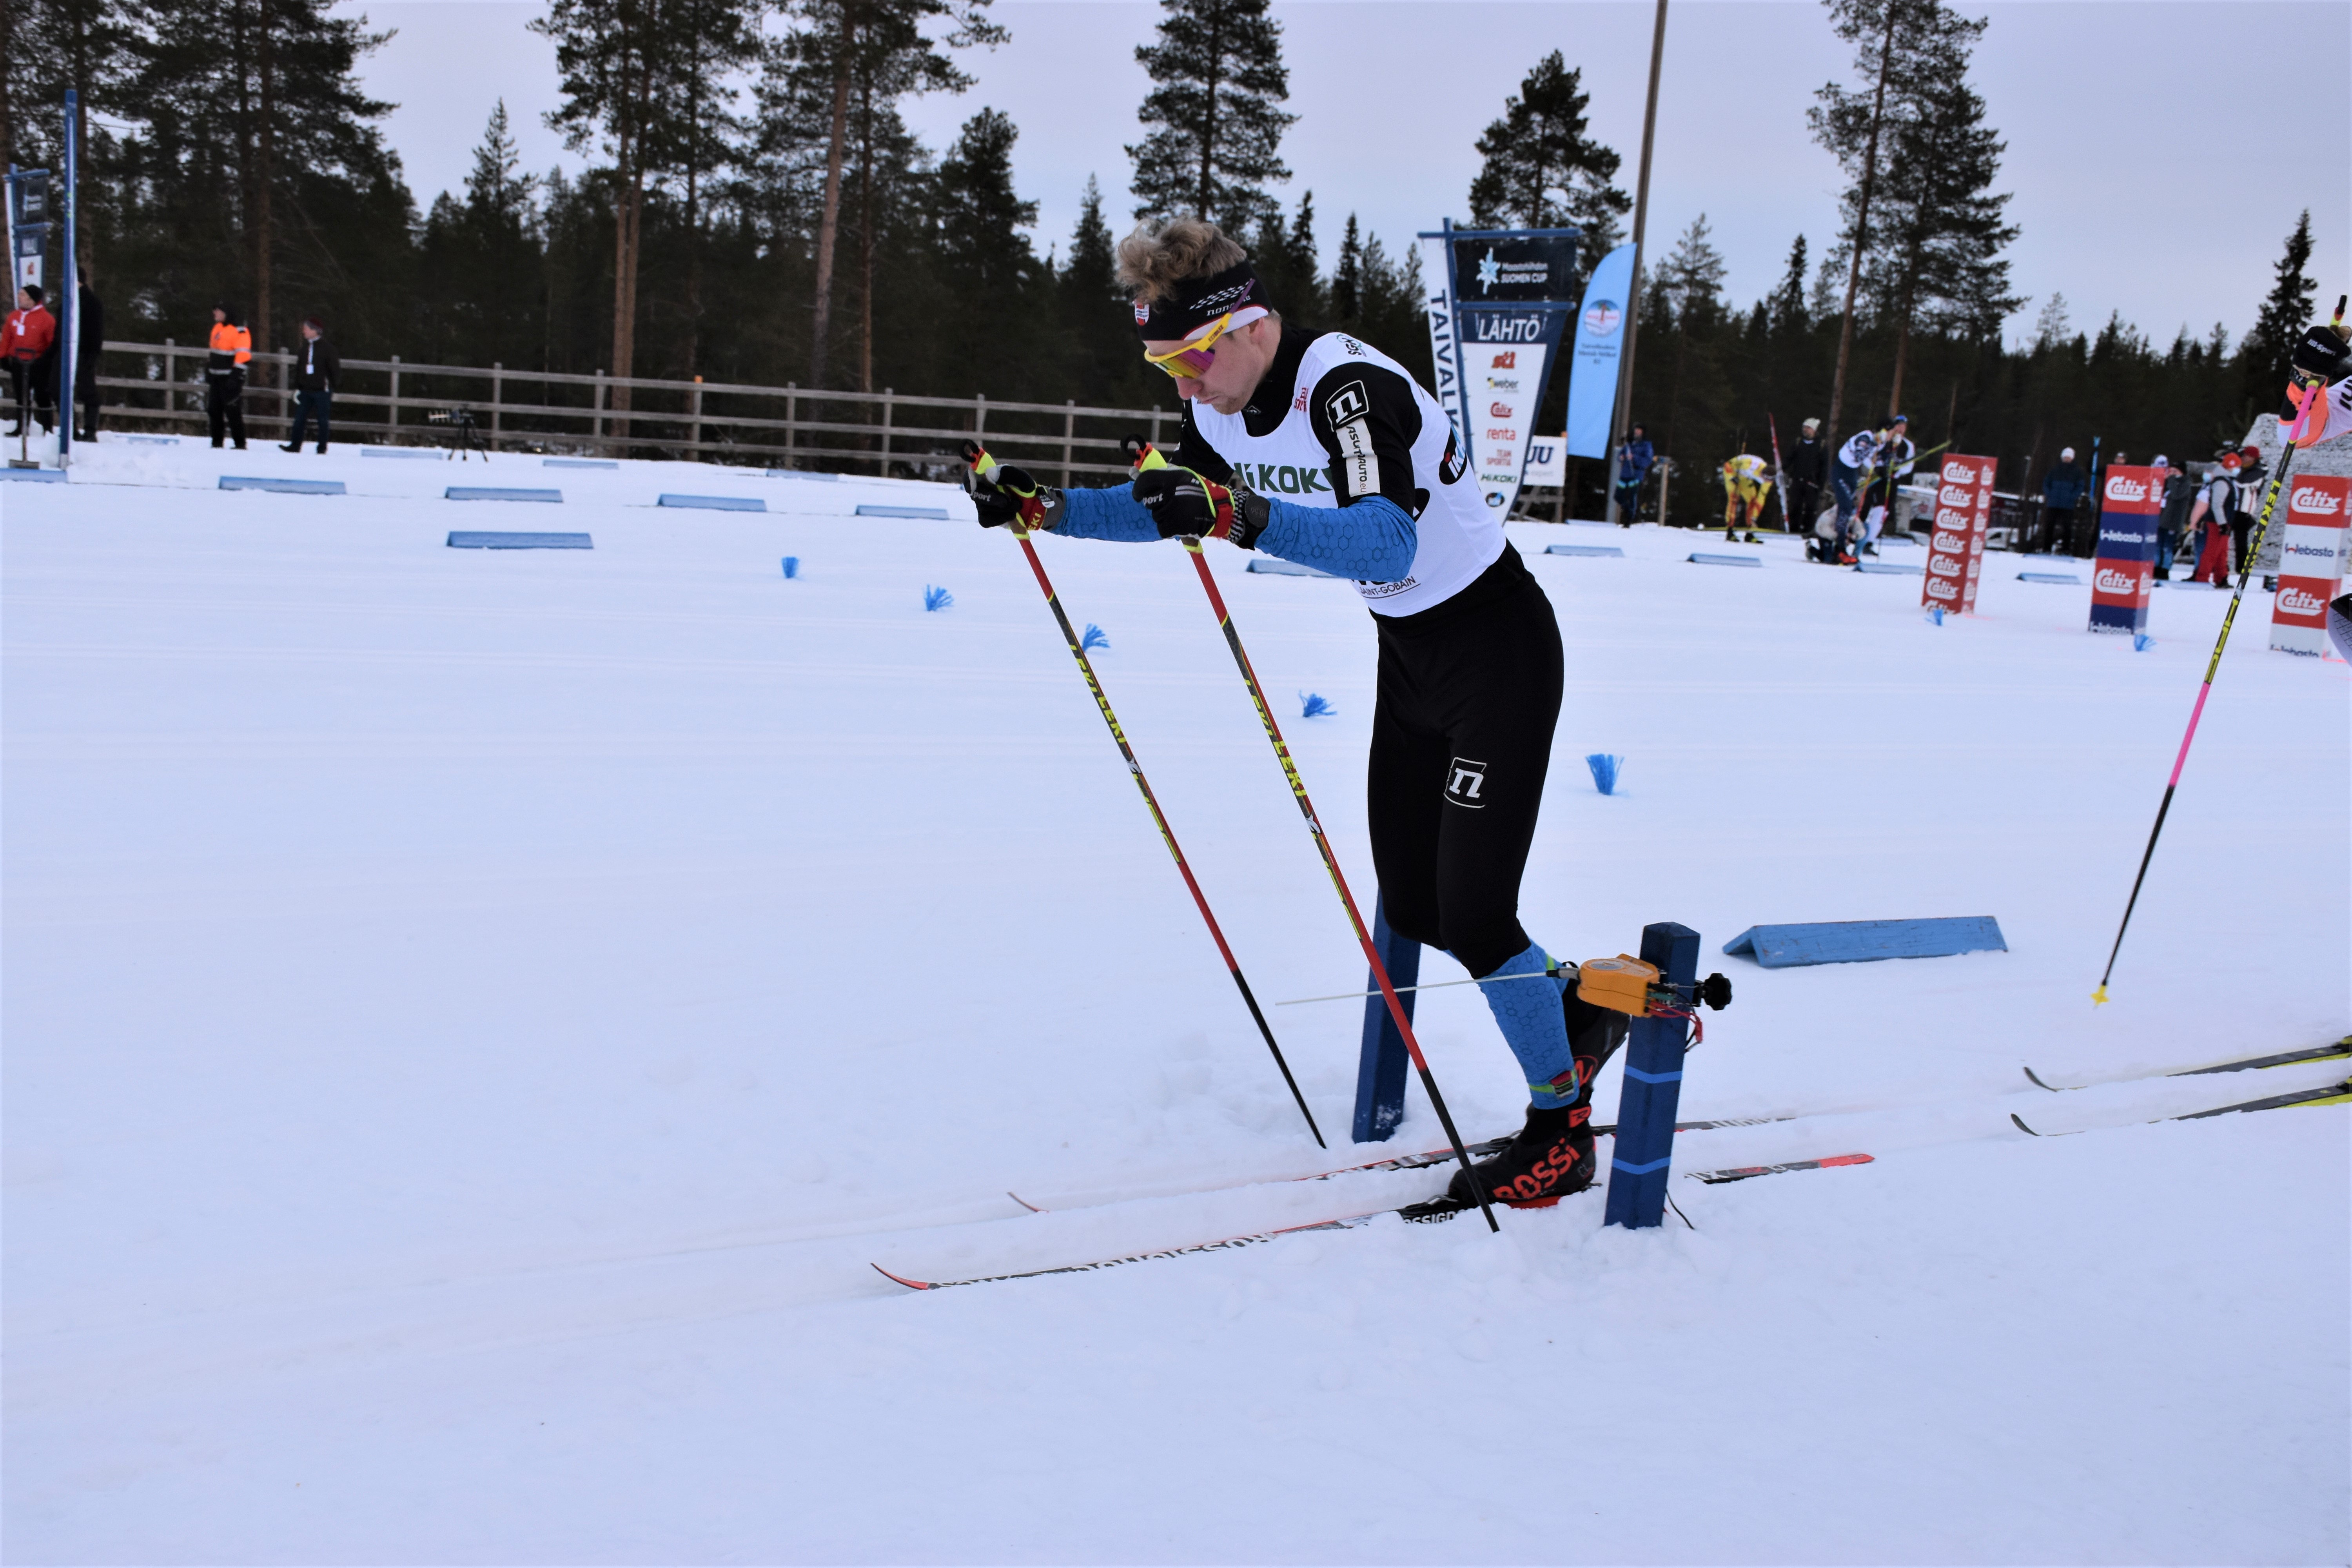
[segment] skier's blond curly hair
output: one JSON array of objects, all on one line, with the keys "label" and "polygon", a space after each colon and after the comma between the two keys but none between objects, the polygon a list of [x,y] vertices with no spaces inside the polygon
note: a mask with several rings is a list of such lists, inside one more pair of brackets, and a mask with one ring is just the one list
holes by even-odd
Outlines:
[{"label": "skier's blond curly hair", "polygon": [[1141,224],[1117,245],[1117,279],[1137,303],[1156,304],[1181,282],[1213,276],[1248,258],[1245,249],[1212,223],[1198,217],[1180,217]]}]

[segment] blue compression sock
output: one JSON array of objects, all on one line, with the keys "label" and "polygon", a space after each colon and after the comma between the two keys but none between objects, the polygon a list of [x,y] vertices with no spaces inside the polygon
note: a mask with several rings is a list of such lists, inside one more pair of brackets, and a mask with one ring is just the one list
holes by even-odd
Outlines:
[{"label": "blue compression sock", "polygon": [[1542,980],[1506,978],[1544,973],[1549,965],[1541,947],[1532,944],[1480,980],[1480,987],[1528,1081],[1532,1105],[1538,1110],[1566,1110],[1579,1093],[1577,1068],[1563,1012],[1564,979]]}]

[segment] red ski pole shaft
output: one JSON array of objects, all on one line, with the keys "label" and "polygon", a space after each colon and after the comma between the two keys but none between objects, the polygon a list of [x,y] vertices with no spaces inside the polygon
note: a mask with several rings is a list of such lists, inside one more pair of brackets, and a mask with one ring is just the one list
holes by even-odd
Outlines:
[{"label": "red ski pole shaft", "polygon": [[[1016,519],[1010,526],[1024,554],[1090,692],[1138,787],[1163,842],[1207,928],[1216,948],[1318,1146],[1328,1148],[1293,1074],[1242,972],[1096,674],[1024,526]],[[986,458],[983,451],[974,459],[975,467]]]},{"label": "red ski pole shaft", "polygon": [[[2309,416],[2312,401],[2325,394],[2325,386],[2316,381],[2293,389],[2297,415],[2282,445],[2278,469],[2271,480],[2243,566],[2222,622],[2168,779],[2105,970],[2092,997],[2096,1005],[2107,1002],[2107,987],[2158,842],[2247,586],[2266,540],[2295,450],[2293,434]],[[2332,323],[2340,330],[2347,302],[2341,297]]]},{"label": "red ski pole shaft", "polygon": [[[1181,541],[1192,562],[1259,718],[1370,965],[1390,1013],[1464,1172],[1471,1172],[1471,1159],[1447,1109],[1368,927],[1362,918],[1251,664],[1197,539],[1187,536]],[[1473,1173],[1469,1181],[1491,1231],[1499,1228],[1483,1185]]]}]

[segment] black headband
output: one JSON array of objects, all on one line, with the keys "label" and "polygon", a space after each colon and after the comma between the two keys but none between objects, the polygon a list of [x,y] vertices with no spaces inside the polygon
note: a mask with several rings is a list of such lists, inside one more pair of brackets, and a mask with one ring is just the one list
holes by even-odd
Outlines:
[{"label": "black headband", "polygon": [[1272,310],[1251,262],[1246,258],[1211,277],[1180,281],[1169,295],[1149,304],[1138,300],[1133,307],[1138,335],[1145,341],[1180,341],[1227,313],[1250,306]]}]

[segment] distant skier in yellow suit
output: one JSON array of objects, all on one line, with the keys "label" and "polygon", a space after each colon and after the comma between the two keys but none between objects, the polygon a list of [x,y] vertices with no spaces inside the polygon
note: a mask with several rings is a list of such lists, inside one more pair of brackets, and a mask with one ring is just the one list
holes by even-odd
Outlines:
[{"label": "distant skier in yellow suit", "polygon": [[1723,463],[1721,473],[1727,494],[1726,521],[1726,541],[1737,540],[1744,528],[1749,542],[1755,542],[1754,527],[1761,516],[1769,485],[1769,468],[1762,457],[1743,453]]}]

